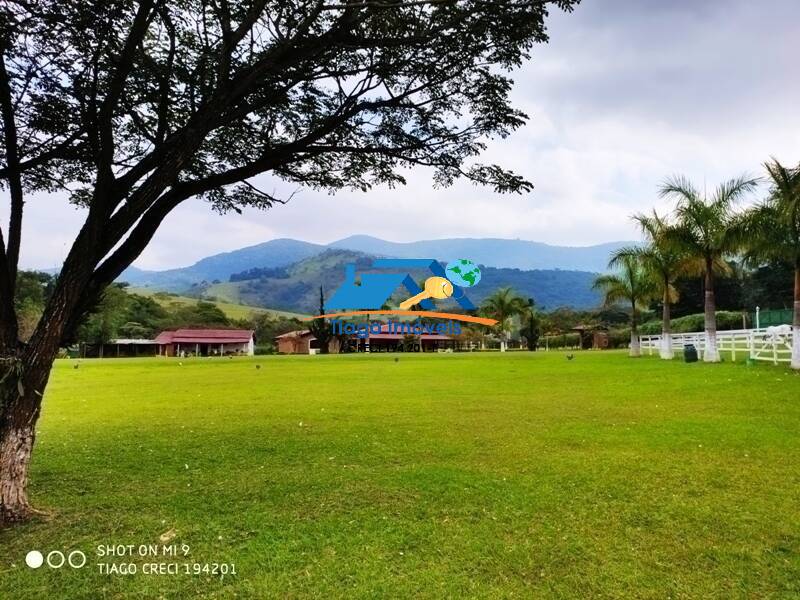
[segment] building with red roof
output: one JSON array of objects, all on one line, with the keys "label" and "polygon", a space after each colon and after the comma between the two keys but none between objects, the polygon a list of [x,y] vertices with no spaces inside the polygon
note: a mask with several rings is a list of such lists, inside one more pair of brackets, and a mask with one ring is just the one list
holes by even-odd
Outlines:
[{"label": "building with red roof", "polygon": [[[403,331],[399,331],[388,324],[382,324],[379,332],[368,332],[363,338],[355,334],[348,335],[348,343],[352,351],[364,352],[399,351],[434,351],[452,349],[457,348],[457,342],[455,338],[447,335],[424,332],[413,334]],[[315,337],[307,330],[298,330],[286,333],[275,338],[276,345],[279,352],[290,354],[303,354],[316,353],[319,348],[319,344]],[[334,353],[339,351],[339,339],[333,338],[329,347],[329,352]]]},{"label": "building with red roof", "polygon": [[159,355],[170,356],[179,356],[191,354],[196,356],[245,355],[253,355],[255,342],[253,330],[233,329],[179,329],[175,330],[162,332],[154,339],[159,348]]}]

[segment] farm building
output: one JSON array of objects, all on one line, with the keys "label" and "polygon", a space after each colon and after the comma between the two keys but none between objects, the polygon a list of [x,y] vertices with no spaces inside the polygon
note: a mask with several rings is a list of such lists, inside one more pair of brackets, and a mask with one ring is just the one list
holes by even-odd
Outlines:
[{"label": "farm building", "polygon": [[159,354],[159,347],[156,341],[151,339],[115,339],[103,344],[82,344],[77,355],[86,358],[123,357],[137,357],[154,356]]},{"label": "farm building", "polygon": [[159,348],[159,355],[170,356],[179,356],[189,354],[200,356],[229,355],[254,355],[254,334],[253,330],[227,329],[179,329],[174,331],[164,331],[157,336],[155,342]]},{"label": "farm building", "polygon": [[581,349],[607,349],[609,344],[608,329],[600,325],[586,325],[580,324],[575,326],[572,330],[578,332],[579,336]]},{"label": "farm building", "polygon": [[[307,330],[296,330],[280,335],[275,338],[276,347],[278,352],[288,354],[307,354],[316,353],[320,347],[318,340]],[[337,353],[339,349],[339,340],[334,339],[329,342],[329,353]]]},{"label": "farm building", "polygon": [[[457,345],[456,339],[447,335],[424,333],[417,335],[389,332],[389,325],[383,324],[380,333],[370,333],[365,337],[359,337],[355,334],[350,335],[348,342],[352,351],[365,352],[398,351],[433,351],[449,349],[455,349]],[[318,352],[319,345],[315,337],[308,330],[297,330],[275,337],[278,352],[289,354],[309,354]],[[329,347],[329,352],[334,353],[339,351],[339,340],[332,340]]]}]

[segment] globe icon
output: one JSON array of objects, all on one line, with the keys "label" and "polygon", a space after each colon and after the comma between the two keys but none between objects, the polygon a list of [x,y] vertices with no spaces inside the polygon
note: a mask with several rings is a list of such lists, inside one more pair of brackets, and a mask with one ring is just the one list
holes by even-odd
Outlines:
[{"label": "globe icon", "polygon": [[462,287],[472,287],[478,284],[481,278],[481,273],[479,268],[471,260],[465,259],[457,259],[448,263],[445,270],[447,278],[456,285]]}]

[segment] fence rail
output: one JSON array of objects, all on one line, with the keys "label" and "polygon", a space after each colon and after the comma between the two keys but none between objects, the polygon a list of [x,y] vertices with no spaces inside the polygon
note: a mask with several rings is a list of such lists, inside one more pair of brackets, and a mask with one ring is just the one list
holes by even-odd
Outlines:
[{"label": "fence rail", "polygon": [[[772,362],[776,364],[791,361],[793,337],[792,328],[788,326],[779,326],[766,328],[717,331],[717,347],[719,352],[728,352],[733,361],[746,359]],[[671,333],[671,346],[673,351],[682,351],[685,346],[691,344],[695,346],[701,359],[705,353],[706,345],[706,337],[704,332],[693,332],[689,333]],[[662,335],[642,335],[640,339],[641,351],[651,355],[659,352],[662,344]]]}]

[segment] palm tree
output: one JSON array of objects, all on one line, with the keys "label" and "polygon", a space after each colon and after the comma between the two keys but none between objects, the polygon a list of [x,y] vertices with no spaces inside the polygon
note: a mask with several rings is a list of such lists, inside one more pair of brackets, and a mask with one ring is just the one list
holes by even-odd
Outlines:
[{"label": "palm tree", "polygon": [[697,261],[697,269],[703,277],[704,285],[705,341],[704,362],[720,362],[716,339],[716,307],[714,291],[714,273],[728,269],[725,258],[739,248],[742,241],[735,226],[734,205],[742,196],[756,187],[757,180],[743,176],[719,185],[708,200],[697,190],[690,181],[680,175],[667,180],[661,187],[660,195],[677,199],[676,215],[677,223],[667,236],[676,247],[686,253],[688,257]]},{"label": "palm tree", "polygon": [[652,215],[636,214],[631,217],[639,226],[646,240],[646,246],[625,247],[618,250],[612,257],[612,263],[619,264],[623,256],[633,256],[650,275],[662,302],[662,339],[660,354],[662,359],[673,359],[673,353],[671,339],[671,303],[678,301],[678,293],[674,285],[675,278],[687,270],[685,255],[669,241],[670,224],[654,210]]},{"label": "palm tree", "polygon": [[484,299],[482,306],[482,312],[488,316],[497,320],[501,335],[501,351],[505,351],[509,334],[510,325],[510,321],[513,316],[521,314],[526,310],[527,304],[525,300],[517,295],[511,287],[505,287],[497,290],[491,295]]},{"label": "palm tree", "polygon": [[784,261],[792,265],[794,270],[794,292],[793,339],[791,365],[792,369],[800,369],[800,165],[793,169],[784,167],[774,158],[764,165],[768,173],[770,182],[770,193],[766,200],[746,213],[742,220],[746,243],[745,259],[752,264],[760,264],[770,261]]},{"label": "palm tree", "polygon": [[622,301],[629,301],[631,310],[630,323],[631,327],[630,348],[629,353],[631,357],[640,357],[640,344],[638,332],[638,321],[637,314],[640,306],[644,305],[651,300],[655,293],[655,287],[652,277],[644,268],[638,257],[632,254],[622,254],[616,253],[609,262],[609,268],[620,269],[620,273],[601,275],[594,279],[593,288],[602,290],[604,294],[604,304],[609,307]]}]

